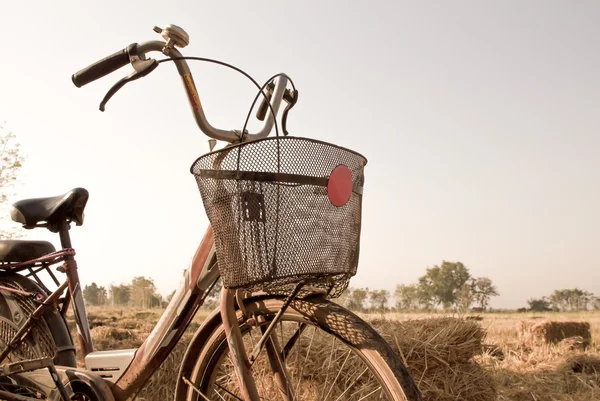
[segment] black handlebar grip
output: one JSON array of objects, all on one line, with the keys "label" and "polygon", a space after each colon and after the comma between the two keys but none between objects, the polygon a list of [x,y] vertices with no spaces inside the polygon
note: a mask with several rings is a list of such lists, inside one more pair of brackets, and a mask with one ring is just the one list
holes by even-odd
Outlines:
[{"label": "black handlebar grip", "polygon": [[72,75],[72,80],[75,86],[80,87],[109,74],[130,63],[130,55],[137,45],[135,44],[131,44],[126,48],[113,54],[86,67]]}]

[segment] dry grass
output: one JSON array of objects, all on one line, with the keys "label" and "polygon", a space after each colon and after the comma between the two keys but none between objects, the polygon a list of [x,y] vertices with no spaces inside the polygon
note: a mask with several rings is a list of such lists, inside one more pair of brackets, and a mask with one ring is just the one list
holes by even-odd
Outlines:
[{"label": "dry grass", "polygon": [[[482,321],[468,320],[459,326],[450,324],[453,320],[436,320],[427,325],[417,323],[432,316],[411,314],[387,314],[383,320],[367,316],[392,345],[400,348],[409,368],[429,401],[438,400],[488,400],[490,388],[496,388],[498,401],[599,401],[600,395],[600,312],[555,314],[484,314]],[[163,310],[145,311],[91,308],[90,315],[96,349],[138,347],[160,316]],[[549,344],[534,344],[524,341],[517,328],[519,322],[524,320],[532,321],[536,324],[547,321],[562,322],[582,321],[589,323],[590,340],[587,349],[582,350],[567,343]],[[172,399],[178,364],[193,331],[201,322],[203,315],[196,318],[193,328],[186,333],[183,340],[139,396],[146,400]]]},{"label": "dry grass", "polygon": [[[600,362],[600,349],[597,342],[600,337],[600,312],[583,312],[579,313],[511,314],[486,314],[483,323],[488,332],[488,341],[498,345],[505,357],[500,360],[489,354],[482,355],[480,362],[488,371],[492,372],[499,389],[499,400],[532,401],[585,401],[600,400],[600,376],[596,373]],[[567,342],[559,343],[543,341],[532,341],[522,332],[522,320],[535,322],[528,326],[543,325],[546,321],[560,322],[566,325],[551,325],[555,327],[569,327],[568,322],[579,322],[584,321],[589,323],[589,346],[585,351],[572,346]]]},{"label": "dry grass", "polygon": [[531,343],[533,346],[547,344],[557,344],[564,340],[575,337],[580,337],[583,341],[584,348],[588,346],[591,341],[590,323],[586,322],[566,321],[543,321],[541,322],[529,320],[524,320],[518,323],[519,336],[522,342],[527,343]]},{"label": "dry grass", "polygon": [[370,322],[395,349],[401,353],[407,366],[427,401],[451,401],[455,400],[472,401],[492,401],[496,399],[497,391],[491,375],[472,359],[483,352],[484,348],[485,331],[477,321],[450,317],[415,319],[403,321],[387,319],[375,319]]}]

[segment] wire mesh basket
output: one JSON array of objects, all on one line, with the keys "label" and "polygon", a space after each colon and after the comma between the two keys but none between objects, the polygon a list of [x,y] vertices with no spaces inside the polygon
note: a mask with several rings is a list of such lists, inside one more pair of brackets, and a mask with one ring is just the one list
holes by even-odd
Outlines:
[{"label": "wire mesh basket", "polygon": [[362,192],[366,160],[362,155],[338,146],[315,140],[288,136],[268,138],[236,145],[204,155],[195,161],[190,169],[197,181],[214,234],[219,268],[225,288],[282,293],[288,293],[301,281],[307,281],[307,289],[328,292],[330,297],[339,296],[347,286],[350,278],[355,275],[358,263],[361,222]]}]

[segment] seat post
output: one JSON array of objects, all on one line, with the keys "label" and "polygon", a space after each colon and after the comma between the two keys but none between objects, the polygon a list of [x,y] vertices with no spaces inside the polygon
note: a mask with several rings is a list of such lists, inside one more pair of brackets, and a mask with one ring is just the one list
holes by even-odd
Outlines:
[{"label": "seat post", "polygon": [[[68,282],[68,287],[72,297],[76,324],[78,328],[78,336],[80,341],[82,353],[84,357],[94,350],[87,316],[78,273],[78,267],[74,255],[65,256],[66,273]],[[62,249],[72,248],[69,232],[70,224],[65,220],[59,225],[59,232]]]},{"label": "seat post", "polygon": [[60,225],[59,229],[59,233],[62,249],[71,248],[72,248],[70,237],[69,233],[70,225],[67,221],[63,221]]}]

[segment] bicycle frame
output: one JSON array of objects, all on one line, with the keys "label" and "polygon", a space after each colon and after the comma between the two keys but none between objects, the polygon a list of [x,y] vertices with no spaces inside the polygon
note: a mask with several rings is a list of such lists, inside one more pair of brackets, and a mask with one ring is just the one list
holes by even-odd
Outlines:
[{"label": "bicycle frame", "polygon": [[[141,390],[145,383],[166,359],[203,303],[208,293],[219,277],[212,226],[209,226],[193,258],[190,268],[185,271],[182,284],[175,293],[158,322],[144,342],[137,350],[133,359],[122,375],[110,389],[116,401],[126,400]],[[224,289],[221,295],[221,312],[228,336],[228,342],[231,348],[235,350],[232,354],[235,360],[242,391],[247,400],[258,400],[258,394],[251,376],[247,356],[244,350],[234,306],[233,295],[236,291]],[[67,260],[67,277],[69,292],[74,300],[75,320],[84,356],[93,350],[87,316],[81,293],[75,259],[72,257]],[[278,346],[267,341],[267,347],[273,349]],[[277,373],[284,375],[283,369],[280,365]],[[280,382],[281,387],[287,386],[284,382]]]},{"label": "bicycle frame", "polygon": [[185,272],[182,284],[175,293],[157,324],[144,342],[137,351],[134,358],[129,366],[115,384],[112,390],[116,400],[124,400],[138,392],[158,367],[162,364],[178,341],[202,304],[208,292],[220,276],[216,267],[216,255],[212,228],[209,226],[194,256],[189,269]]},{"label": "bicycle frame", "polygon": [[[219,278],[212,226],[209,226],[200,243],[189,268],[185,271],[181,286],[176,291],[156,325],[141,346],[137,349],[131,362],[110,389],[116,401],[125,400],[137,393],[168,356],[203,303],[210,290]],[[41,304],[23,324],[13,340],[2,354],[6,357],[10,351],[12,343],[17,343],[32,330],[36,322],[49,309],[55,308],[60,302],[59,297],[66,291],[61,312],[63,316],[72,300],[75,321],[82,352],[84,357],[93,351],[93,345],[75,259],[68,232],[68,222],[59,231],[63,250],[31,261],[12,265],[13,268],[29,268],[35,276],[31,268],[35,263],[46,263],[45,268],[63,259],[64,263],[59,270],[65,273],[66,279],[62,284],[50,273],[58,289],[48,296],[40,299]],[[233,303],[221,305],[222,314],[231,316],[230,312],[226,312],[225,307],[234,310]],[[99,376],[91,379],[97,382],[102,381]],[[235,292],[224,289],[224,293]],[[40,277],[34,276],[38,282]],[[237,319],[234,318],[237,329]]]}]

